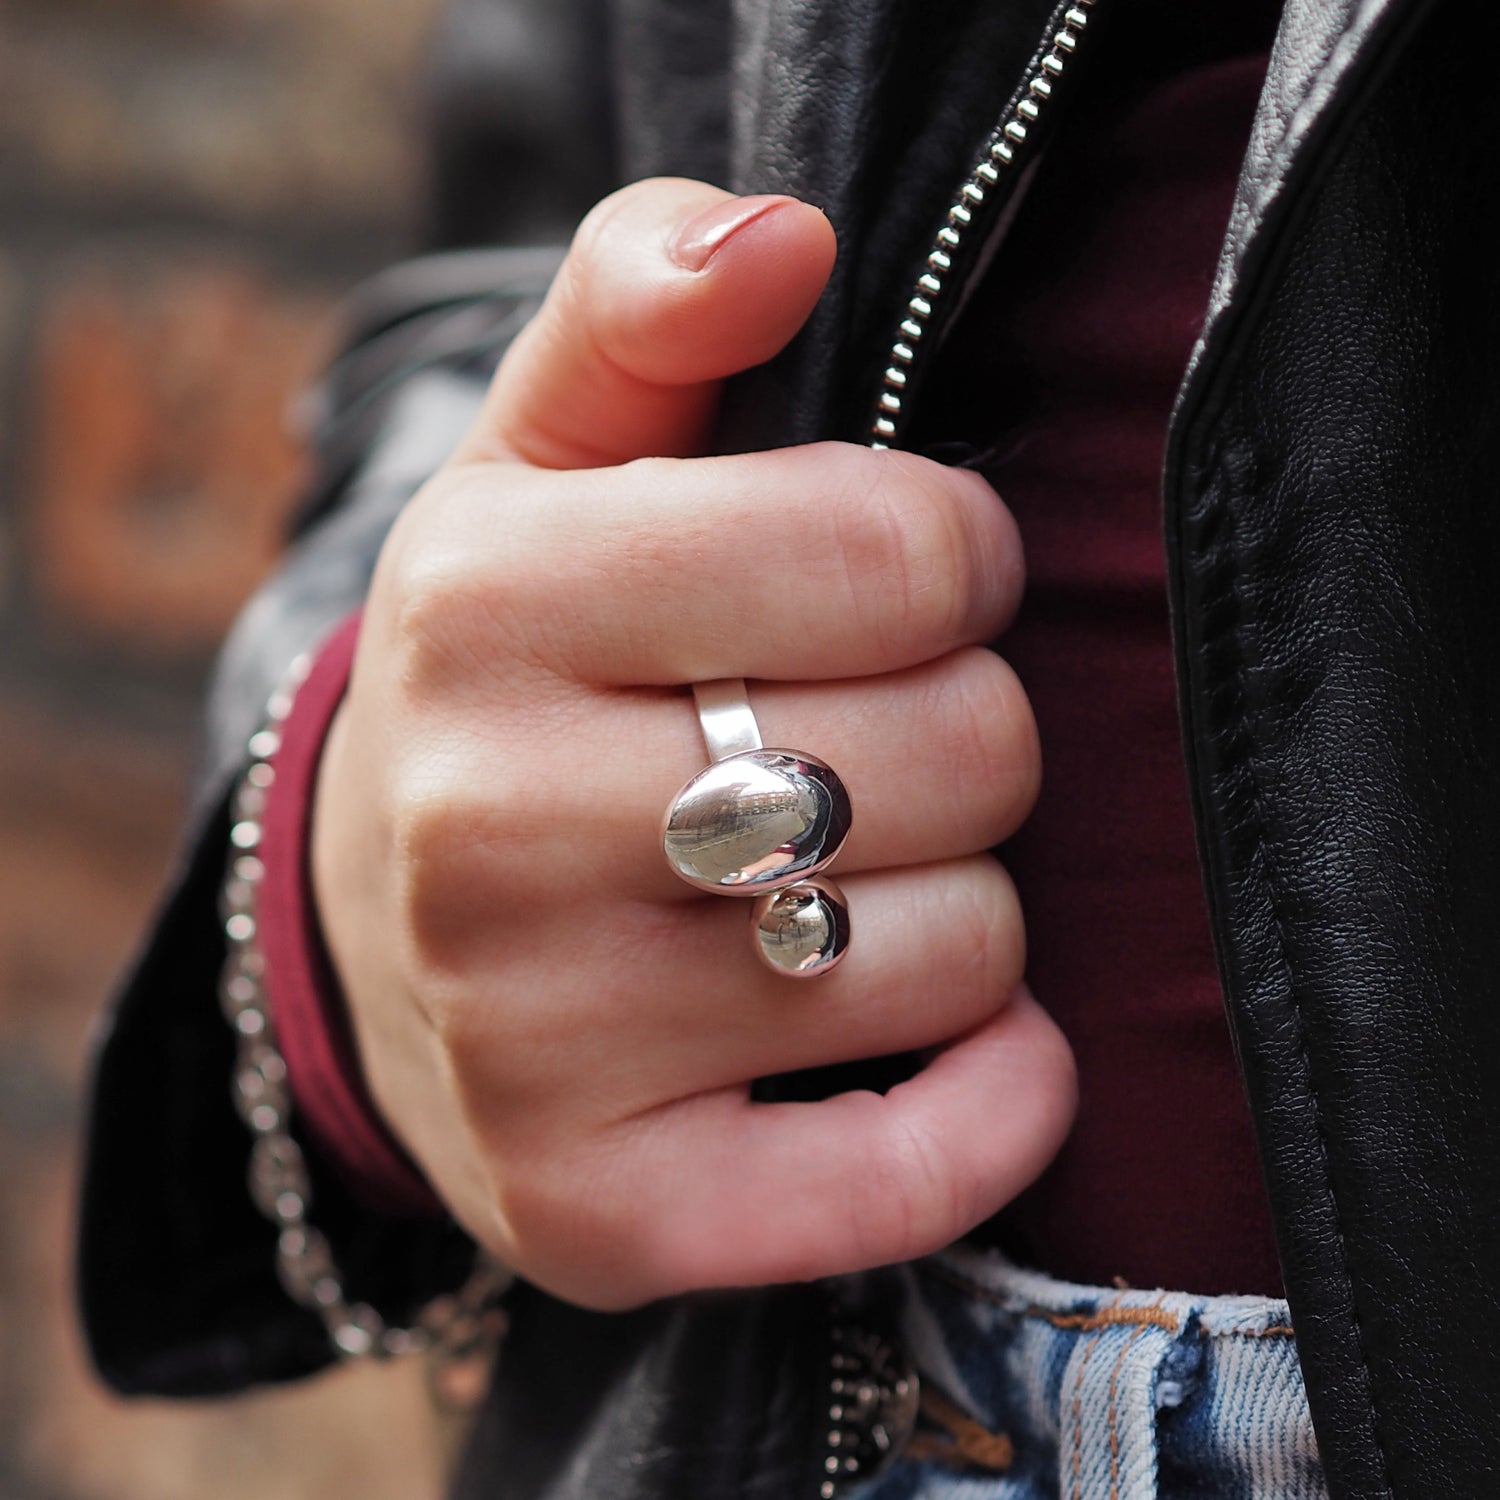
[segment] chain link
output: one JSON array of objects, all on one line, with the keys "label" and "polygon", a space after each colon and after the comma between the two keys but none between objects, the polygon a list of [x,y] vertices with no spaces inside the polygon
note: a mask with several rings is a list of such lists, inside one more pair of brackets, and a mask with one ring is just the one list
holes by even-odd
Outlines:
[{"label": "chain link", "polygon": [[233,796],[229,855],[219,908],[228,950],[219,983],[220,1006],[238,1041],[231,1091],[236,1111],[253,1135],[247,1185],[258,1211],[279,1228],[275,1264],[281,1285],[293,1301],[319,1315],[340,1358],[383,1358],[424,1351],[433,1357],[432,1389],[444,1405],[469,1404],[481,1393],[490,1357],[504,1332],[504,1312],[494,1304],[514,1278],[481,1250],[469,1279],[460,1290],[429,1305],[412,1327],[390,1326],[370,1304],[350,1300],[327,1238],[308,1221],[313,1189],[303,1152],[290,1132],[292,1103],[285,1060],[278,1047],[265,982],[265,959],[258,942],[257,899],[266,869],[259,854],[266,797],[276,778],[274,762],[295,696],[311,669],[311,656],[299,656],[268,703],[266,724],[248,740],[249,765]]}]

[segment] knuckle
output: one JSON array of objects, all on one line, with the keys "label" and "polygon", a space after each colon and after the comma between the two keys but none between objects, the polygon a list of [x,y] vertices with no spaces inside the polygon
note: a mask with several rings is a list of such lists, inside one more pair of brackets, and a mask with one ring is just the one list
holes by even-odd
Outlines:
[{"label": "knuckle", "polygon": [[404,595],[393,622],[397,689],[404,704],[418,710],[469,705],[479,710],[503,701],[513,710],[532,705],[537,695],[527,684],[539,684],[551,675],[543,656],[549,629],[547,616],[539,609],[528,620],[525,600],[497,585],[495,579],[476,576],[469,565],[434,559]]},{"label": "knuckle", "polygon": [[965,1170],[964,1151],[951,1145],[942,1132],[926,1121],[906,1116],[896,1134],[896,1154],[905,1162],[908,1187],[908,1201],[904,1217],[907,1240],[902,1247],[902,1259],[914,1258],[945,1245],[972,1223],[974,1194],[971,1175]]},{"label": "knuckle", "polygon": [[1005,1001],[1021,978],[1025,967],[1025,932],[1019,899],[1013,882],[1001,865],[987,854],[963,862],[946,885],[942,916],[944,957],[950,968],[949,980],[955,988],[980,998],[989,1011]]},{"label": "knuckle", "polygon": [[1036,1071],[1059,1121],[1070,1122],[1077,1110],[1079,1087],[1078,1063],[1074,1052],[1061,1029],[1054,1024],[1047,1029],[1038,1042],[1035,1055]]},{"label": "knuckle", "polygon": [[877,1164],[872,1169],[873,1174],[854,1202],[851,1218],[857,1255],[863,1263],[914,1259],[942,1247],[955,1237],[963,1209],[962,1179],[953,1152],[937,1131],[922,1121],[904,1113],[887,1119]]},{"label": "knuckle", "polygon": [[611,238],[618,224],[658,220],[669,223],[684,191],[703,191],[702,185],[688,179],[654,175],[621,186],[597,201],[584,216],[574,234],[571,251],[582,258],[596,257],[611,248]]},{"label": "knuckle", "polygon": [[434,557],[424,566],[407,571],[392,622],[398,666],[398,680],[404,690],[420,703],[470,677],[479,659],[481,603],[460,570]]},{"label": "knuckle", "polygon": [[408,761],[393,777],[390,814],[400,949],[407,957],[414,988],[425,989],[434,975],[462,976],[468,969],[475,933],[470,911],[476,895],[488,887],[476,856],[481,845],[477,808],[448,778],[435,773],[430,764]]},{"label": "knuckle", "polygon": [[535,1132],[515,1141],[508,1134],[490,1130],[484,1140],[493,1202],[516,1247],[532,1262],[556,1261],[557,1247],[575,1239],[584,1228],[578,1220],[588,1212],[586,1195],[568,1191],[562,1183],[575,1181],[576,1173],[562,1173],[553,1144]]},{"label": "knuckle", "polygon": [[545,586],[545,571],[525,566],[531,533],[521,536],[529,510],[525,495],[507,494],[510,529],[503,542],[493,540],[496,478],[488,467],[450,473],[418,494],[398,518],[380,555],[368,610],[390,650],[396,681],[404,692],[424,702],[480,678],[488,682],[510,663],[530,663],[537,659],[527,615],[542,616],[537,592]]},{"label": "knuckle", "polygon": [[480,738],[451,735],[438,725],[415,731],[392,773],[389,816],[401,939],[413,962],[425,971],[458,977],[491,969],[504,960],[506,941],[517,922],[540,920],[556,897],[558,831],[570,814],[564,794],[549,786],[546,772],[482,748]]},{"label": "knuckle", "polygon": [[[692,535],[693,515],[685,498],[703,489],[705,482],[705,461],[663,456],[639,456],[615,467],[614,475],[619,495],[626,498],[632,506],[628,521],[612,528],[621,543],[641,549],[631,562],[643,564],[675,565],[681,562],[677,546],[682,535]],[[655,505],[641,505],[638,497],[654,497]]]},{"label": "knuckle", "polygon": [[431,505],[412,509],[399,518],[384,548],[371,601],[385,625],[401,666],[401,676],[421,685],[430,673],[442,680],[455,657],[470,655],[478,623],[478,592],[471,562],[448,542],[444,515]]},{"label": "knuckle", "polygon": [[924,660],[965,637],[974,614],[974,584],[966,510],[939,466],[900,452],[862,452],[859,460],[845,463],[843,481],[834,494],[834,519],[838,551],[859,623],[869,630],[888,661],[904,663]]},{"label": "knuckle", "polygon": [[667,261],[657,248],[688,208],[716,195],[718,191],[685,179],[658,177],[631,183],[595,204],[579,226],[555,294],[557,311],[566,315],[553,321],[554,327],[568,327],[588,342],[589,352],[601,362],[645,379],[653,378],[661,339],[677,318],[688,313],[680,278],[667,273]]},{"label": "knuckle", "polygon": [[[1024,822],[1034,807],[1041,788],[1042,762],[1036,720],[1027,693],[1013,669],[989,648],[972,647],[955,654],[949,675],[936,686],[941,699],[927,721],[942,726],[942,749],[952,773],[950,784],[963,792],[965,815],[978,847],[988,847],[1008,837]],[[984,802],[974,806],[975,789]]]},{"label": "knuckle", "polygon": [[568,1299],[600,1311],[621,1311],[686,1288],[687,1283],[665,1268],[664,1235],[645,1208],[645,1195],[624,1190],[620,1181],[630,1182],[629,1164],[618,1160],[619,1152],[526,1133],[490,1148],[492,1197],[519,1266],[545,1268],[542,1278]]}]

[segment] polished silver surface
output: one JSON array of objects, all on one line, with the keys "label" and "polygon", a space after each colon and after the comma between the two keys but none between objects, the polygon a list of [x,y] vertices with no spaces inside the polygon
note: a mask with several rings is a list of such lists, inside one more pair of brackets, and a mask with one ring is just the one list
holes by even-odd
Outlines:
[{"label": "polished silver surface", "polygon": [[721,894],[755,896],[821,872],[834,859],[848,834],[852,815],[848,794],[836,773],[818,758],[791,750],[765,749],[744,752],[715,762],[684,786],[668,810],[662,834],[665,854],[672,870],[695,888]]},{"label": "polished silver surface", "polygon": [[694,684],[693,691],[702,732],[711,760],[718,761],[743,752],[762,749],[762,741],[758,725],[749,703],[745,682],[741,679],[721,679]]},{"label": "polished silver surface", "polygon": [[787,977],[810,978],[825,974],[839,963],[847,950],[851,933],[847,900],[835,882],[824,877],[810,879],[760,897],[752,909],[751,936],[755,953],[768,967]]}]

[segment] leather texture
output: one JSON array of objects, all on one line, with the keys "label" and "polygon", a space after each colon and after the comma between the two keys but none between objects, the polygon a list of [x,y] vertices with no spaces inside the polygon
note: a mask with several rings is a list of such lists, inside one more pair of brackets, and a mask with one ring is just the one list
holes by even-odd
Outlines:
[{"label": "leather texture", "polygon": [[1274,102],[1252,156],[1213,322],[1180,410],[1168,495],[1185,730],[1224,984],[1261,1143],[1299,1346],[1330,1483],[1337,1496],[1484,1496],[1499,1490],[1500,1226],[1494,1187],[1500,1151],[1500,1014],[1490,1001],[1500,967],[1496,656],[1500,632],[1492,580],[1500,558],[1494,352],[1500,329],[1489,225],[1471,209],[1500,186],[1491,150],[1500,112],[1479,58],[1498,30],[1487,14],[1462,58],[1452,48],[1452,7],[1330,6],[1325,1],[1290,11]]},{"label": "leather texture", "polygon": [[625,1316],[591,1314],[527,1292],[514,1299],[499,1380],[475,1428],[455,1483],[454,1500],[493,1500],[502,1474],[505,1496],[546,1496],[548,1500],[651,1500],[670,1495],[699,1500],[789,1500],[812,1495],[821,1474],[825,1422],[815,1420],[829,1370],[826,1295],[806,1287],[670,1301]]},{"label": "leather texture", "polygon": [[551,243],[570,234],[580,212],[619,182],[617,120],[634,118],[636,110],[616,111],[612,86],[613,17],[610,0],[575,0],[551,5],[529,0],[457,0],[440,10],[433,42],[433,85],[429,91],[429,233],[434,245],[452,248]]},{"label": "leather texture", "polygon": [[[780,357],[730,385],[721,444],[734,451],[838,437],[861,440],[872,412],[879,373],[915,277],[957,184],[1022,80],[1022,72],[1062,5],[1056,0],[843,0],[809,5],[800,0],[740,0],[743,43],[735,56],[728,186],[739,192],[786,192],[824,208],[838,232],[839,252],[830,282],[803,331]],[[668,156],[652,166],[652,171],[676,170]]]},{"label": "leather texture", "polygon": [[[1447,0],[1288,0],[1206,328],[1172,425],[1166,513],[1185,745],[1224,989],[1256,1125],[1320,1447],[1335,1500],[1489,1498],[1500,1491],[1500,1018],[1500,881],[1497,704],[1500,424],[1500,298],[1483,208],[1495,197],[1500,96],[1487,75],[1500,18]],[[384,530],[476,401],[483,379],[556,259],[498,261],[477,253],[409,268],[370,299],[328,388],[320,428],[323,468],[294,549],[237,628],[214,691],[204,786],[180,879],[114,1011],[97,1070],[80,1262],[84,1315],[96,1362],[120,1389],[192,1394],[298,1375],[330,1357],[326,1343],[275,1287],[268,1240],[241,1193],[247,1142],[228,1105],[229,1040],[212,998],[221,949],[212,903],[223,853],[222,792],[266,692],[288,658],[359,601]],[[734,383],[725,406],[724,445],[749,447],[860,434],[883,361],[878,357],[946,198],[1011,93],[1049,15],[1042,0],[621,0],[606,9],[578,0],[538,30],[553,58],[608,46],[618,71],[597,154],[626,175],[685,172],[745,190],[794,192],[826,207],[841,237],[836,274],[809,327],[780,358]],[[459,1486],[465,1497],[503,1491],[512,1500],[677,1500],[817,1494],[823,1298],[794,1288],[668,1304],[620,1319],[583,1314],[527,1290]],[[450,243],[506,236],[503,93],[495,36],[525,37],[524,0],[459,0],[436,92],[450,91],[441,231]],[[371,1220],[324,1182],[319,1196],[357,1289],[397,1314],[455,1276],[462,1254],[440,1230]],[[572,77],[521,97],[561,130],[578,117]],[[582,212],[597,182],[581,176],[571,210]]]}]

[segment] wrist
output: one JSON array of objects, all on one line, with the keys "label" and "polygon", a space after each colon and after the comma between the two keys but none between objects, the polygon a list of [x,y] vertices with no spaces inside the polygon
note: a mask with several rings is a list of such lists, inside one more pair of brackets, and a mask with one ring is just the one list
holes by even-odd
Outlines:
[{"label": "wrist", "polygon": [[313,879],[310,845],[320,768],[346,685],[359,625],[357,614],[344,622],[322,645],[295,695],[284,695],[286,714],[268,747],[261,855],[265,874],[258,898],[257,930],[266,962],[266,991],[288,1071],[288,1082],[300,1121],[352,1193],[368,1207],[387,1213],[437,1215],[444,1210],[423,1177],[387,1127],[366,1084],[339,979],[325,943]]},{"label": "wrist", "polygon": [[[319,742],[304,744],[291,721],[298,690],[318,678],[318,665],[301,656],[270,701],[267,724],[249,740],[250,763],[230,802],[230,849],[221,900],[226,952],[219,988],[220,1006],[236,1033],[234,1092],[237,1108],[252,1137],[247,1186],[257,1207],[277,1228],[277,1273],[288,1297],[319,1316],[334,1347],[344,1359],[432,1351],[434,1389],[447,1392],[455,1372],[462,1385],[462,1367],[474,1350],[485,1360],[504,1333],[506,1320],[497,1300],[514,1280],[509,1271],[480,1249],[466,1283],[451,1297],[429,1305],[414,1326],[391,1326],[373,1305],[350,1298],[328,1241],[309,1218],[313,1203],[312,1180],[302,1150],[291,1133],[292,1093],[269,993],[261,898],[279,883],[268,875],[279,870],[284,890],[289,870],[306,870],[305,845],[290,836],[306,825],[306,815],[296,816],[296,788],[310,785]],[[326,692],[335,695],[337,660],[323,663]],[[316,692],[302,702],[305,716],[320,704]],[[273,789],[281,787],[279,811],[273,812]]]}]

